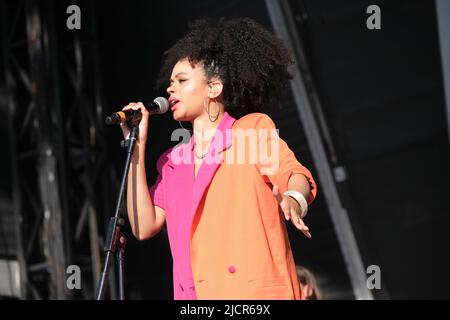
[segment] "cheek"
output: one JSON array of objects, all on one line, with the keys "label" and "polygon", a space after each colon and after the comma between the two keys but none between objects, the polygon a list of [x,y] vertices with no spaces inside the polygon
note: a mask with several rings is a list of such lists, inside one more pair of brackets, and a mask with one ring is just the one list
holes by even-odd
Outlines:
[{"label": "cheek", "polygon": [[194,95],[195,95],[196,89],[196,88],[195,84],[189,83],[188,83],[183,86],[181,91],[184,99],[188,99]]},{"label": "cheek", "polygon": [[201,87],[193,83],[189,83],[191,84],[187,84],[182,88],[181,93],[182,97],[181,98],[185,105],[191,109],[197,109],[203,106],[204,93]]}]

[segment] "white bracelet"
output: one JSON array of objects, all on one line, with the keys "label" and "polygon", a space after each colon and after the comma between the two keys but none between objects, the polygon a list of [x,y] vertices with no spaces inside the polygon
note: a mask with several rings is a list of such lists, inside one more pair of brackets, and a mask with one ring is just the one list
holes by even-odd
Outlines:
[{"label": "white bracelet", "polygon": [[305,198],[300,192],[293,190],[288,190],[284,192],[283,195],[289,196],[296,200],[299,204],[302,210],[302,213],[300,217],[302,219],[306,216],[308,209],[308,204]]}]

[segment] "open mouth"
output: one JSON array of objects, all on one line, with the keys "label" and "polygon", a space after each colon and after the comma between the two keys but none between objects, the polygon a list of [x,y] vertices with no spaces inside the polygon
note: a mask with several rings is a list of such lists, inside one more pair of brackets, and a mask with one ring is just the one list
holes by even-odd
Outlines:
[{"label": "open mouth", "polygon": [[172,99],[169,104],[170,104],[171,109],[172,108],[180,101],[177,99]]}]

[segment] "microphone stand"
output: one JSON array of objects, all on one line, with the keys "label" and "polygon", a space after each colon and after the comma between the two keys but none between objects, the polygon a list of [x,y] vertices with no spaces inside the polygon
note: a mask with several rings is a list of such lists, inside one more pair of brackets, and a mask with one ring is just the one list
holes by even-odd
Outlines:
[{"label": "microphone stand", "polygon": [[105,281],[109,270],[111,254],[115,253],[119,271],[119,300],[125,300],[124,275],[125,248],[126,244],[126,238],[121,229],[125,224],[125,220],[120,215],[120,210],[122,203],[125,189],[127,182],[127,178],[136,140],[138,136],[139,130],[137,126],[132,126],[130,132],[129,138],[121,142],[121,147],[126,149],[127,155],[118,196],[114,217],[111,217],[108,227],[104,246],[104,250],[106,254],[103,270],[97,286],[96,295],[96,300],[102,300],[104,295]]}]

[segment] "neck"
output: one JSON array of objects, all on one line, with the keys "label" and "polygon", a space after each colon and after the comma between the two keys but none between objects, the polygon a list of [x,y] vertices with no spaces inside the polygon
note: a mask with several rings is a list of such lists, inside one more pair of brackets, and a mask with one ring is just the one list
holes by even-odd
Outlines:
[{"label": "neck", "polygon": [[[202,149],[206,152],[208,146],[215,134],[216,130],[222,119],[224,115],[223,109],[222,108],[216,120],[213,122],[210,120],[208,114],[204,113],[193,121],[193,133],[195,137],[196,144],[199,148],[198,149],[200,154],[200,149]],[[215,120],[215,114],[213,118]]]}]

